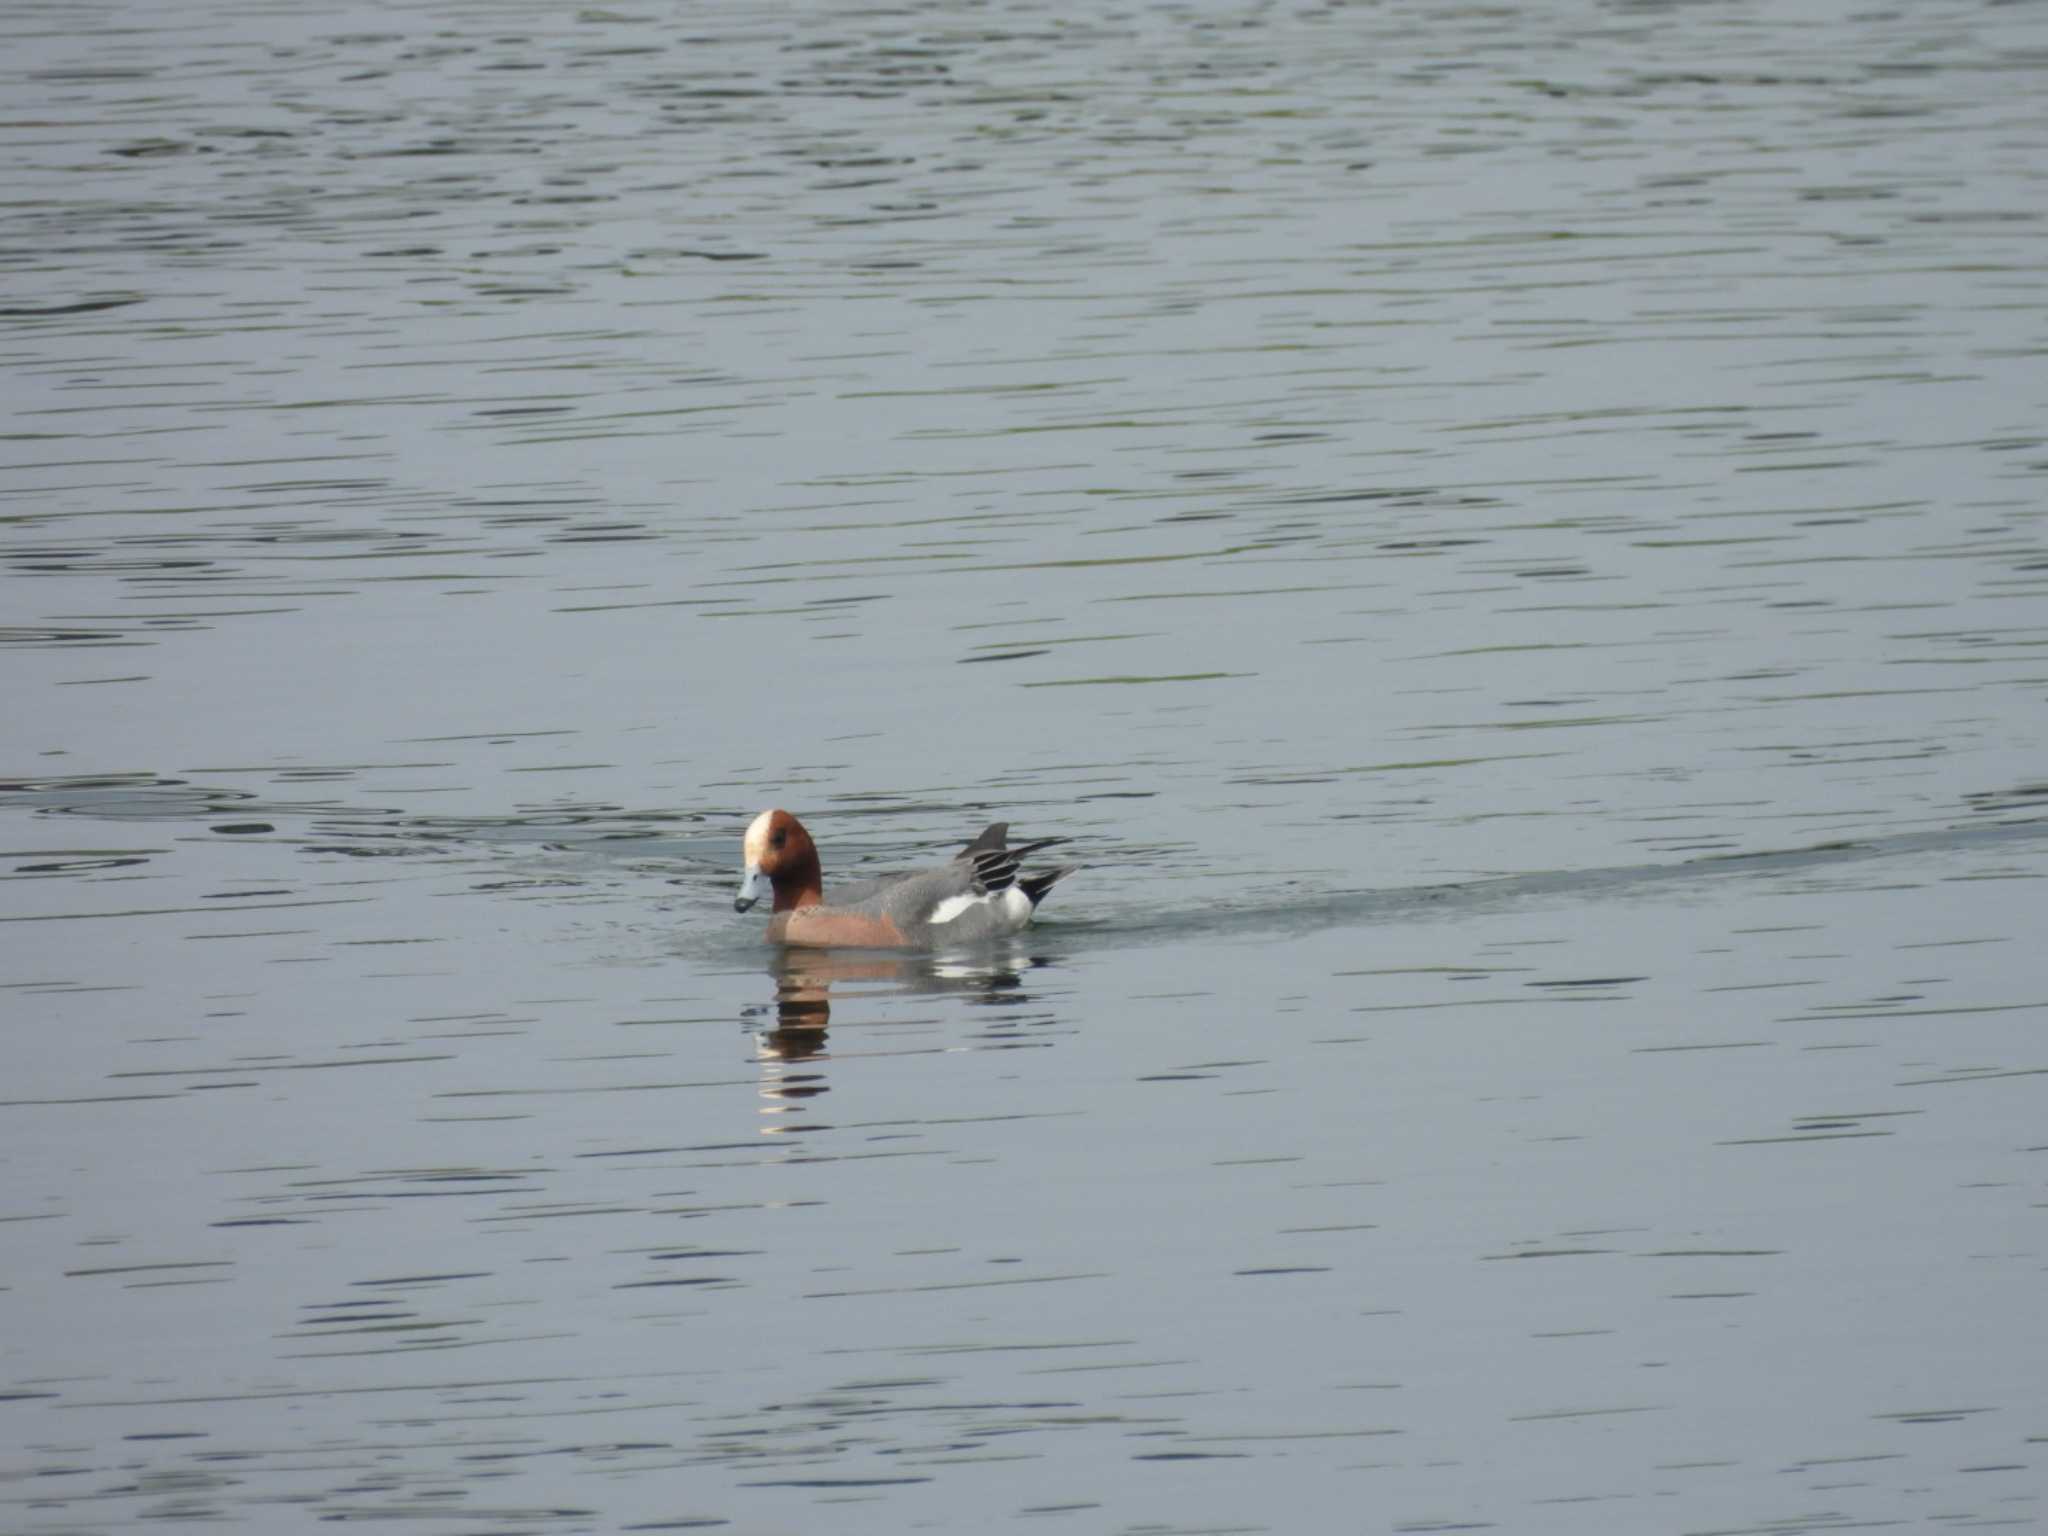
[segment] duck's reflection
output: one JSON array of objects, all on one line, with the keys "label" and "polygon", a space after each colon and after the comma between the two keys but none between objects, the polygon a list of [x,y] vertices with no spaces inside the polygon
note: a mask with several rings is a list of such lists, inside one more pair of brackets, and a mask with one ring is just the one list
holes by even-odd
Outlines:
[{"label": "duck's reflection", "polygon": [[[834,987],[858,988],[861,994],[965,995],[979,1002],[1008,1004],[1029,1001],[1022,982],[1023,973],[1048,962],[1024,949],[1004,947],[953,956],[824,949],[786,948],[778,952],[767,971],[775,983],[774,1026],[757,1032],[765,1112],[774,1118],[800,1114],[806,1101],[829,1091],[823,1071],[791,1069],[799,1063],[826,1060]],[[810,1123],[780,1118],[766,1128],[770,1135],[820,1128]]]}]

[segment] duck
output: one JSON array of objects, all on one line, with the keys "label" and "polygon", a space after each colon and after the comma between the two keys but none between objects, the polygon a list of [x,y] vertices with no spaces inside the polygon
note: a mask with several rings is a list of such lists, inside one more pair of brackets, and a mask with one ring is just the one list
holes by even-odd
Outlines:
[{"label": "duck", "polygon": [[761,898],[764,881],[773,891],[772,917],[766,932],[768,942],[794,946],[903,949],[931,949],[985,943],[1023,930],[1052,887],[1080,867],[1067,866],[1021,875],[1021,862],[1028,856],[1061,840],[1056,838],[1009,847],[1007,821],[990,824],[945,864],[842,886],[826,900],[817,846],[801,822],[784,809],[767,809],[755,816],[744,837],[742,882],[734,900],[735,911],[746,912]]}]

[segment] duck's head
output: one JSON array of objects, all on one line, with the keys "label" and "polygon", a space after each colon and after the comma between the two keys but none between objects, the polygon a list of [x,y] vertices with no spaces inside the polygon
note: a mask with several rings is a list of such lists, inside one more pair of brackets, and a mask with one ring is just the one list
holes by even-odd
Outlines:
[{"label": "duck's head", "polygon": [[804,826],[791,814],[778,808],[762,811],[749,826],[744,838],[742,882],[733,902],[736,911],[746,911],[760,899],[763,880],[774,890],[774,910],[779,912],[819,901],[822,897],[820,864],[816,848]]}]

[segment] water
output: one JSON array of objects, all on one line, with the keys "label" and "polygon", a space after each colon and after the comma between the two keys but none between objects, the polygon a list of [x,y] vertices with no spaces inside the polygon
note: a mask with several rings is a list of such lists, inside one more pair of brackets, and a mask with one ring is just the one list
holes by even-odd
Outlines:
[{"label": "water", "polygon": [[[2043,1502],[2041,881],[2047,873],[2043,20],[2028,6],[1005,7],[587,9],[481,0],[461,6],[17,5],[0,116],[7,431],[0,457],[0,960],[9,1069],[0,1090],[0,1528],[32,1534],[374,1520],[402,1530],[822,1529],[1820,1531],[1881,1522],[2037,1528]],[[975,958],[768,954],[729,902],[745,820],[770,803],[806,817],[834,879],[935,858],[998,817],[1086,865],[1014,949]]]}]

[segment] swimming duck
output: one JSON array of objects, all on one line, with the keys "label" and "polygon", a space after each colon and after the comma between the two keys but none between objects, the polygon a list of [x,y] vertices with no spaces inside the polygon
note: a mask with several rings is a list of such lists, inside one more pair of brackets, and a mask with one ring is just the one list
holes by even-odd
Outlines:
[{"label": "swimming duck", "polygon": [[773,889],[773,916],[766,933],[770,942],[812,946],[918,949],[980,943],[1022,930],[1049,889],[1077,868],[1068,865],[1020,877],[1021,860],[1060,839],[1049,839],[1012,848],[1007,846],[1008,823],[993,823],[945,864],[839,887],[828,902],[823,892],[821,864],[814,841],[798,819],[780,808],[761,812],[750,825],[744,839],[742,883],[733,903],[736,911],[746,911],[760,899],[764,880]]}]

